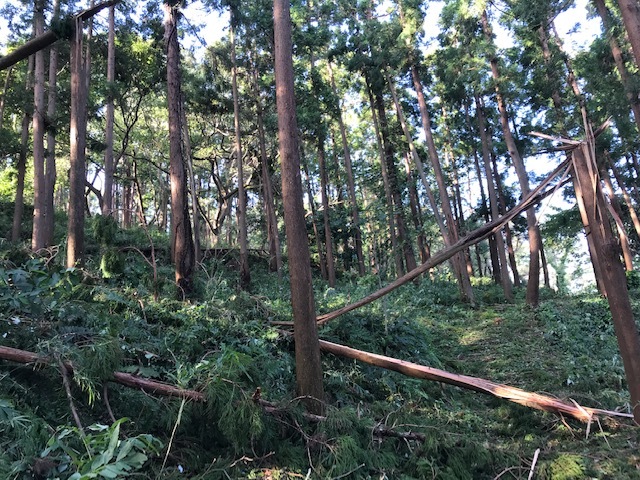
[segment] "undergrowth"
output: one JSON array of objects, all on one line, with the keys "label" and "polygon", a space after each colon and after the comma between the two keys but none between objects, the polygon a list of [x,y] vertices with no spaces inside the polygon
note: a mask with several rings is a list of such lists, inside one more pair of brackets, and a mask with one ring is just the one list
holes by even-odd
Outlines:
[{"label": "undergrowth", "polygon": [[[326,417],[323,421],[306,416],[301,400],[295,396],[295,372],[293,340],[270,323],[291,320],[287,279],[280,280],[260,263],[253,264],[252,293],[238,291],[235,272],[222,261],[211,259],[201,265],[196,278],[196,297],[187,302],[176,301],[169,281],[154,285],[145,255],[146,236],[138,233],[138,250],[120,248],[133,240],[120,231],[110,232],[124,267],[107,275],[99,260],[90,258],[85,269],[64,269],[57,257],[34,258],[13,246],[0,253],[0,337],[3,345],[38,353],[49,360],[36,365],[20,365],[0,360],[0,478],[184,478],[204,479],[231,478],[412,478],[467,479],[528,478],[535,450],[540,449],[535,478],[560,480],[578,478],[637,478],[640,463],[638,430],[627,422],[609,419],[589,426],[461,389],[419,380],[332,355],[323,355]],[[593,296],[560,297],[546,291],[539,309],[532,311],[522,301],[506,304],[497,286],[479,281],[474,288],[480,303],[475,307],[460,303],[456,286],[437,277],[406,286],[375,303],[332,321],[320,329],[321,338],[352,347],[450,371],[477,376],[601,408],[629,410],[625,381],[606,302]],[[361,278],[344,278],[336,289],[315,281],[317,309],[325,313],[378,289],[381,280],[370,276]],[[202,393],[205,402],[151,395],[110,382],[113,371],[134,374]],[[58,362],[72,363],[71,402],[64,389]],[[160,277],[171,278],[170,266],[158,264]],[[98,243],[108,225],[96,225],[94,232]],[[76,409],[84,429],[74,423],[71,404]],[[158,302],[153,299],[154,289],[160,288]]]}]

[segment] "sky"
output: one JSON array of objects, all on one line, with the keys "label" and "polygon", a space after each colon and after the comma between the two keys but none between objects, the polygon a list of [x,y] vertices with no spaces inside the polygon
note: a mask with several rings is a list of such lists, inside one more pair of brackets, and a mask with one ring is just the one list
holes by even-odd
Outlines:
[{"label": "sky", "polygon": [[[555,23],[560,35],[565,41],[565,45],[570,53],[574,53],[587,45],[600,30],[600,23],[598,19],[586,19],[588,0],[576,0],[575,6],[558,16]],[[198,34],[199,39],[192,36],[185,41],[185,47],[193,46],[197,50],[201,49],[203,44],[211,44],[220,39],[227,34],[228,14],[207,13],[200,0],[190,2],[184,11],[186,28],[202,25],[203,27]],[[427,11],[427,17],[431,23],[426,30],[432,32],[429,38],[434,39],[437,34],[438,28],[431,19],[437,19],[442,8],[443,2],[430,2]],[[511,38],[508,32],[502,29],[496,28],[497,42],[502,48],[511,45]],[[6,20],[0,17],[0,52],[4,52],[8,29]],[[106,10],[99,15],[100,23],[106,24]],[[12,0],[0,0],[0,7],[12,2]]]}]

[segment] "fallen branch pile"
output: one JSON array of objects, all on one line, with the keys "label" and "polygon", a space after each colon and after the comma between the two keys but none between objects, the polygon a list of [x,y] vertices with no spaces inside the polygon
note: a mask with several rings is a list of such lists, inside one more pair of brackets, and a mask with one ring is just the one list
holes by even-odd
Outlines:
[{"label": "fallen branch pile", "polygon": [[[456,374],[442,370],[368,352],[326,341],[320,340],[320,347],[323,352],[354,359],[412,377],[444,383],[475,391],[520,404],[532,408],[547,411],[561,415],[568,415],[584,422],[591,422],[597,415],[633,418],[631,414],[580,406],[575,402],[569,403],[547,396],[526,391],[480,378]],[[120,372],[114,372],[111,381],[152,394],[177,397],[199,402],[206,401],[205,395],[200,391],[182,389],[169,384],[148,379],[136,375]],[[22,364],[50,364],[52,360],[34,353],[9,347],[0,346],[0,358]],[[255,400],[269,413],[277,413],[280,409],[275,405],[262,399],[257,395]],[[311,421],[321,421],[325,418],[314,415]],[[72,373],[73,369],[71,364],[65,362],[64,366]]]}]

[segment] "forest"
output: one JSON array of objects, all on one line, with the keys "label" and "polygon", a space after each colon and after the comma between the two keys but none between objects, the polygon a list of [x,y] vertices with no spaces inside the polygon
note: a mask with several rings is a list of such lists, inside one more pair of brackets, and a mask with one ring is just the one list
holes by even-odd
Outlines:
[{"label": "forest", "polygon": [[448,479],[632,479],[640,477],[640,273],[640,74],[640,4],[635,0],[253,0],[90,0],[0,0],[0,327],[0,478],[5,479]]}]

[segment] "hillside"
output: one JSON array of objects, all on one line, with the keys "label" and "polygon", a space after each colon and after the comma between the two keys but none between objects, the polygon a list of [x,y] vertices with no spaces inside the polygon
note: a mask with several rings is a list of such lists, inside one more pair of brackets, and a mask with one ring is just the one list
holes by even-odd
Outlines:
[{"label": "hillside", "polygon": [[[538,448],[533,479],[638,478],[638,431],[627,418],[603,418],[589,425],[457,388],[410,378],[393,372],[327,354],[322,357],[327,402],[325,419],[308,417],[295,397],[293,345],[289,337],[271,323],[290,321],[287,276],[279,280],[258,257],[253,260],[253,290],[249,293],[236,289],[237,274],[228,259],[206,259],[198,272],[195,298],[188,302],[175,301],[171,282],[152,282],[151,267],[138,251],[126,248],[122,273],[103,279],[98,255],[90,257],[85,269],[63,269],[58,256],[35,258],[15,247],[3,250],[0,274],[1,345],[45,355],[51,364],[24,365],[0,360],[0,477],[5,478],[194,478],[428,478],[461,479],[528,478]],[[332,321],[320,329],[320,338],[379,354],[540,392],[585,406],[628,411],[628,395],[606,301],[594,295],[559,296],[545,289],[538,310],[524,306],[524,291],[516,289],[516,302],[503,304],[500,287],[485,281],[475,285],[478,307],[460,303],[456,286],[443,278],[424,278],[366,307]],[[314,280],[318,312],[330,311],[375,290],[380,284],[375,276],[341,278],[336,289]],[[108,381],[115,370],[201,392],[206,402],[153,395]],[[158,279],[171,277],[171,267],[158,264]],[[74,375],[61,375],[60,361],[72,363]],[[134,244],[133,232],[118,231],[123,243]]]}]

